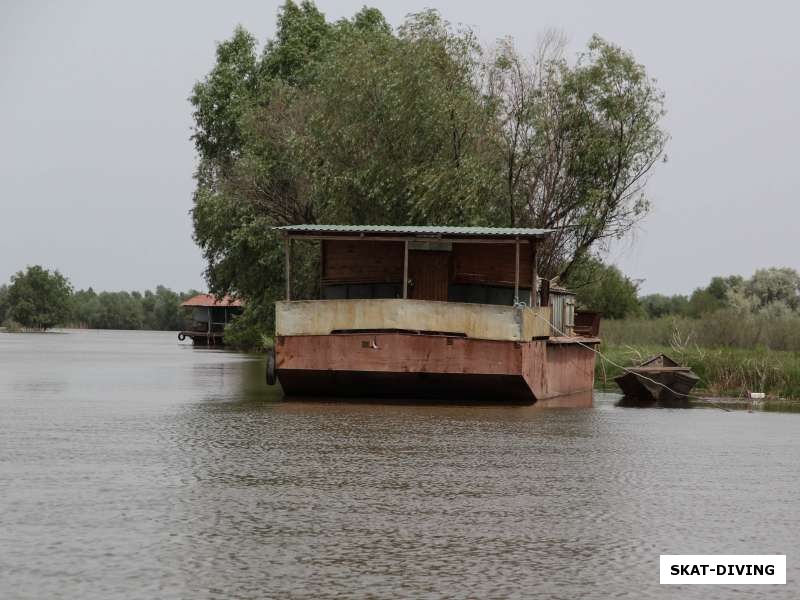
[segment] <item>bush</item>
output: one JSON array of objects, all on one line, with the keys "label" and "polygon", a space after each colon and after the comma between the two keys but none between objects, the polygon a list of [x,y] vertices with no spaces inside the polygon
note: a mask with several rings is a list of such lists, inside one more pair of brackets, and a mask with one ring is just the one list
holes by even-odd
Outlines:
[{"label": "bush", "polygon": [[262,350],[272,345],[272,336],[274,329],[274,309],[271,303],[266,305],[254,302],[246,305],[242,313],[226,326],[224,337],[226,346],[234,348],[250,350]]}]

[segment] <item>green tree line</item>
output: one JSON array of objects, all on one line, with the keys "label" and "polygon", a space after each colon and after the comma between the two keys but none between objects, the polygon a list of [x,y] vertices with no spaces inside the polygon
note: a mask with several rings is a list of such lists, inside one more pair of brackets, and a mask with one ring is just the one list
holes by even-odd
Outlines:
[{"label": "green tree line", "polygon": [[708,285],[700,287],[687,295],[639,294],[639,283],[626,276],[615,266],[606,264],[599,260],[592,258],[580,261],[562,283],[576,293],[578,307],[599,312],[607,319],[682,317],[698,319],[721,311],[729,311],[734,314],[759,316],[767,318],[800,317],[800,274],[792,268],[768,268],[758,270],[749,278],[737,275],[712,277]]},{"label": "green tree line", "polygon": [[57,271],[49,271],[39,266],[32,266],[13,275],[9,284],[0,286],[0,323],[11,328],[20,327],[43,330],[57,326],[99,329],[158,330],[176,331],[183,328],[184,314],[180,304],[186,299],[197,294],[197,291],[175,292],[163,286],[157,286],[155,290],[138,291],[96,292],[91,288],[84,290],[74,290],[68,279]]},{"label": "green tree line", "polygon": [[641,297],[639,301],[641,306],[643,316],[650,318],[658,318],[666,316],[681,316],[695,318],[722,310],[731,310],[738,313],[762,315],[767,317],[800,316],[800,275],[795,269],[774,267],[758,270],[749,278],[738,276],[717,276],[712,278],[707,286],[695,289],[690,295],[672,295],[652,294]]}]

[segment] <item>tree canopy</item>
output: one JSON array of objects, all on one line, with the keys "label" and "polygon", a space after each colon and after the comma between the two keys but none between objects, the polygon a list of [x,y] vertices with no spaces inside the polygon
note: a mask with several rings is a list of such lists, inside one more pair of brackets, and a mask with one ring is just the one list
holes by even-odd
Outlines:
[{"label": "tree canopy", "polygon": [[576,264],[565,281],[568,287],[575,292],[578,308],[600,312],[603,318],[618,319],[628,317],[637,316],[642,312],[637,296],[638,284],[627,277],[614,265],[607,265],[596,259],[584,259]]},{"label": "tree canopy", "polygon": [[25,327],[45,330],[65,321],[69,314],[71,287],[67,279],[56,270],[52,272],[37,265],[28,267],[25,271],[21,271],[12,276],[6,299],[8,317]]},{"label": "tree canopy", "polygon": [[9,308],[8,305],[8,285],[2,284],[0,287],[0,325],[6,320],[7,313]]},{"label": "tree canopy", "polygon": [[[631,54],[595,36],[575,63],[565,60],[562,46],[550,35],[532,60],[523,59],[508,39],[489,51],[481,47],[472,31],[453,27],[431,10],[411,15],[394,30],[377,9],[364,8],[351,18],[329,23],[312,2],[289,2],[279,10],[276,35],[259,52],[256,38],[241,28],[218,46],[215,65],[193,89],[194,139],[198,155],[193,215],[195,237],[207,261],[207,279],[213,292],[238,294],[252,301],[270,303],[282,289],[281,249],[269,226],[300,223],[429,224],[554,227],[561,228],[539,255],[540,273],[548,277],[568,274],[576,263],[596,251],[605,240],[625,234],[648,209],[644,186],[652,166],[662,157],[667,136],[660,126],[664,96]],[[304,280],[300,266],[294,289],[313,291],[315,277]],[[314,252],[297,257],[313,273]]]},{"label": "tree canopy", "polygon": [[800,313],[800,276],[795,269],[773,267],[757,270],[748,280],[740,276],[713,277],[707,286],[696,288],[688,298],[682,295],[666,296],[655,294],[642,297],[640,302],[646,316],[653,318],[670,315],[679,315],[697,318],[721,310],[730,310],[738,314],[750,313],[777,316]]}]

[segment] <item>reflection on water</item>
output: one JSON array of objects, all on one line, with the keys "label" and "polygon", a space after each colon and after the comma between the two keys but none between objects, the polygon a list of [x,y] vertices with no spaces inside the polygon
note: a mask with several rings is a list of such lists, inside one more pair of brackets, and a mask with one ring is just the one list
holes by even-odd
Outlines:
[{"label": "reflection on water", "polygon": [[[389,597],[729,598],[796,598],[800,487],[798,469],[800,416],[764,413],[618,408],[614,394],[598,395],[593,408],[540,410],[535,407],[414,406],[281,401],[279,389],[264,386],[261,358],[177,344],[173,334],[130,332],[78,332],[60,336],[0,335],[0,524],[0,596],[15,598],[141,598]],[[660,553],[787,553],[789,585],[778,588],[661,587],[657,584]]]}]

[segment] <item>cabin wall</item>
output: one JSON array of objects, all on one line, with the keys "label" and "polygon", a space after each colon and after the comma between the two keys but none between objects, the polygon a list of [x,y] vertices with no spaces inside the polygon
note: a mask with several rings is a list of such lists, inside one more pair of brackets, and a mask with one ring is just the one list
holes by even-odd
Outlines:
[{"label": "cabin wall", "polygon": [[341,240],[324,240],[322,244],[322,284],[367,283],[401,283],[403,278],[404,254],[404,244],[400,242]]},{"label": "cabin wall", "polygon": [[[322,284],[403,282],[404,246],[402,242],[362,241],[356,240],[324,240],[322,246]],[[515,286],[515,244],[453,243],[450,254],[450,262],[448,270],[449,284],[481,284],[493,286]],[[519,287],[530,289],[532,277],[532,261],[530,243],[520,243]],[[415,250],[420,256],[424,258],[424,251]]]},{"label": "cabin wall", "polygon": [[[479,244],[457,243],[452,246],[452,283],[474,283],[491,285],[514,286],[515,278],[515,244]],[[520,288],[530,288],[532,277],[532,260],[530,244],[521,242],[520,247],[519,284]]]}]

